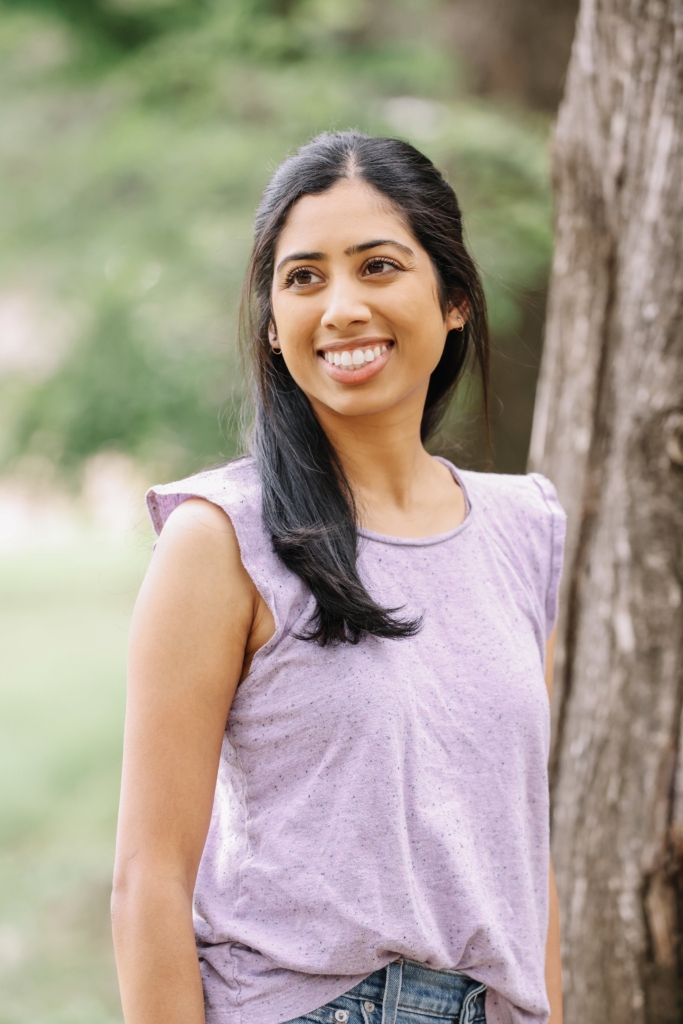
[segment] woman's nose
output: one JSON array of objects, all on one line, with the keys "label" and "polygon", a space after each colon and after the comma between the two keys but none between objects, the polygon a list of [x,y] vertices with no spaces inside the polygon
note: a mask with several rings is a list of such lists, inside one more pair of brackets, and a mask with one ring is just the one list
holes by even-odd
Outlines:
[{"label": "woman's nose", "polygon": [[370,321],[372,314],[367,304],[352,283],[337,282],[329,291],[329,297],[326,309],[321,319],[322,326],[329,329],[343,330],[355,323],[366,323]]}]

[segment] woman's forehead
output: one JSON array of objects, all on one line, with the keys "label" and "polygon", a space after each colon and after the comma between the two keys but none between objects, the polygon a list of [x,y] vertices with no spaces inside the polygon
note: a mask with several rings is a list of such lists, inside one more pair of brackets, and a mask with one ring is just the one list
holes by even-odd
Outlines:
[{"label": "woman's forehead", "polygon": [[330,253],[345,250],[371,238],[390,238],[414,248],[418,245],[403,216],[387,198],[367,184],[357,179],[343,179],[324,193],[305,195],[292,206],[277,243],[276,258],[286,249]]}]

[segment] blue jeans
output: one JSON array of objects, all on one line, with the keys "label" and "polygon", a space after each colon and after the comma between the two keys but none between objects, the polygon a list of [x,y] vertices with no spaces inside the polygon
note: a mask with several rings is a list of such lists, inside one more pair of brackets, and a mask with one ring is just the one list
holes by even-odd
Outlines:
[{"label": "blue jeans", "polygon": [[348,992],[316,1010],[297,1018],[287,1024],[437,1024],[442,1020],[452,1024],[485,1024],[484,998],[486,986],[457,971],[436,971],[414,961],[401,958],[372,974]]}]

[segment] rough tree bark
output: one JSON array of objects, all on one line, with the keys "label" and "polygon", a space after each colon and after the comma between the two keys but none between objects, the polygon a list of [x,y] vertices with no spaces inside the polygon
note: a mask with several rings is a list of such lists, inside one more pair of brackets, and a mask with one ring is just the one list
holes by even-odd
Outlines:
[{"label": "rough tree bark", "polygon": [[554,708],[553,791],[553,851],[562,908],[567,1024],[661,1024],[681,1020],[681,933],[683,926],[683,612],[683,0],[583,0],[554,142],[554,167],[557,204],[556,243],[544,353],[536,405],[530,463],[553,478],[570,518]]}]

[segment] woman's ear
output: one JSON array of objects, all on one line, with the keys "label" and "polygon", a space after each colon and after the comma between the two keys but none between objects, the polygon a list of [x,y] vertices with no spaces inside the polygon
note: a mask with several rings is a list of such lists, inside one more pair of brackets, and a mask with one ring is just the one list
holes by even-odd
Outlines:
[{"label": "woman's ear", "polygon": [[446,324],[448,331],[453,330],[463,331],[470,314],[470,303],[466,296],[462,295],[457,298],[449,307],[446,316]]},{"label": "woman's ear", "polygon": [[273,320],[271,319],[268,325],[268,337],[270,345],[273,346],[277,340],[277,332]]}]

